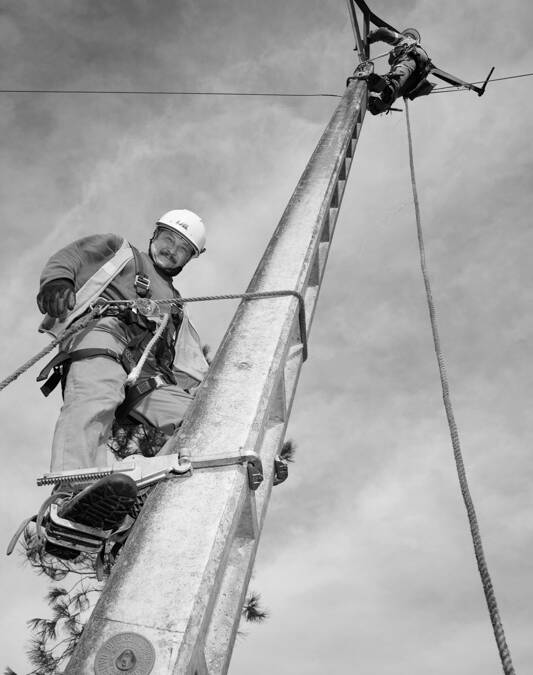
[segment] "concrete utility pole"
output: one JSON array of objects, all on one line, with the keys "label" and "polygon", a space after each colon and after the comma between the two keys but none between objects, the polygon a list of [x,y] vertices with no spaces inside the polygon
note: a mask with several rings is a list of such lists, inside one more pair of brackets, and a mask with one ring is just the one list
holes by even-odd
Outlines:
[{"label": "concrete utility pole", "polygon": [[[93,612],[67,669],[65,675],[149,675],[217,675],[227,673],[242,608],[273,483],[274,461],[282,444],[303,358],[303,336],[299,327],[299,300],[294,296],[242,301],[207,376],[180,431],[164,448],[191,457],[196,463],[223,464],[225,458],[258,453],[264,468],[264,480],[255,492],[250,489],[245,462],[195,470],[191,476],[165,479],[153,490]],[[297,186],[249,286],[248,292],[295,290],[305,298],[306,332],[310,329],[340,204],[365,112],[366,82],[351,80]]]}]

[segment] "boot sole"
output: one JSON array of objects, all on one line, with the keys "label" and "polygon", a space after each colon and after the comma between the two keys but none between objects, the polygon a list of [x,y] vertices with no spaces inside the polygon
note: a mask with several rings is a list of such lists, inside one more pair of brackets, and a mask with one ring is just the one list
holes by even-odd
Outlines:
[{"label": "boot sole", "polygon": [[58,515],[63,518],[91,527],[107,530],[117,528],[131,511],[136,501],[137,495],[137,486],[131,478],[123,474],[114,474],[103,478],[76,495],[59,510]]},{"label": "boot sole", "polygon": [[374,92],[379,93],[383,91],[387,85],[387,81],[381,76],[377,74],[373,73],[368,76],[368,90]]}]

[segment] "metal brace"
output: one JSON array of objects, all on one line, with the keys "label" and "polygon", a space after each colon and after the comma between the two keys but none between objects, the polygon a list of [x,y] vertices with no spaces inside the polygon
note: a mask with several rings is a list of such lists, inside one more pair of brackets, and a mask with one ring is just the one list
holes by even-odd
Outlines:
[{"label": "metal brace", "polygon": [[190,475],[194,469],[212,468],[246,463],[250,490],[257,490],[263,479],[263,472],[261,460],[257,454],[253,452],[243,454],[226,457],[208,457],[200,459],[192,459],[173,454],[151,457],[147,458],[141,455],[136,455],[126,460],[114,462],[111,466],[91,468],[78,471],[66,471],[46,474],[37,480],[37,486],[71,483],[69,484],[88,484],[114,473],[123,473],[131,477],[136,483],[139,489],[151,485],[167,477],[181,475]]},{"label": "metal brace", "polygon": [[247,453],[226,457],[208,457],[200,459],[192,459],[191,462],[194,469],[213,468],[247,463],[247,468],[248,482],[251,490],[254,491],[259,487],[263,480],[263,469],[261,460],[257,453],[251,451]]},{"label": "metal brace", "polygon": [[182,475],[190,473],[192,469],[192,465],[190,461],[181,462],[180,457],[176,454],[147,458],[141,455],[136,455],[130,459],[115,462],[110,466],[84,469],[77,471],[66,471],[46,474],[42,477],[37,479],[37,486],[60,484],[64,483],[77,484],[91,483],[114,473],[123,473],[131,477],[136,483],[139,488],[148,486],[172,475]]}]

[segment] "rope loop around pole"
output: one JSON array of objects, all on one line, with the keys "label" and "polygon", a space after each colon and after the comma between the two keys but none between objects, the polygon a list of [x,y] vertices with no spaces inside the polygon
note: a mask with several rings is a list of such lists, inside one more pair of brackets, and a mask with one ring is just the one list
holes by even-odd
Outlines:
[{"label": "rope loop around pole", "polygon": [[445,362],[440,340],[435,304],[433,298],[427,265],[416,182],[411,128],[409,115],[408,100],[404,98],[405,105],[407,132],[412,189],[415,212],[421,269],[425,288],[435,352],[437,359],[443,399],[453,450],[460,487],[468,518],[476,560],[503,669],[504,675],[515,675],[510,652],[507,645],[504,631],[497,604],[496,598],[484,553],[481,536],[474,505],[468,483],[463,459],[458,430],[450,397],[450,391]]},{"label": "rope loop around pole", "polygon": [[[299,327],[302,346],[302,361],[307,361],[308,353],[305,302],[303,295],[296,290],[278,290],[276,291],[252,292],[237,294],[227,294],[181,298],[170,298],[151,301],[158,305],[177,305],[194,302],[237,299],[252,300],[291,296],[297,297],[299,305]],[[61,343],[86,327],[96,318],[105,312],[106,307],[122,305],[132,307],[136,304],[137,300],[113,301],[107,301],[99,298],[91,308],[90,312],[70,327],[17,369],[10,375],[0,382],[0,392],[45,356]]]}]

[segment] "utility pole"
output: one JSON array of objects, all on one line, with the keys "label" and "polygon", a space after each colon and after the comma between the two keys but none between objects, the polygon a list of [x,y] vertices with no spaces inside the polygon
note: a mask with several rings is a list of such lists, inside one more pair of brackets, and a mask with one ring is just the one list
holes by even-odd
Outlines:
[{"label": "utility pole", "polygon": [[[367,83],[354,78],[348,85],[301,178],[248,287],[248,293],[291,290],[301,295],[305,304],[305,327],[300,323],[299,300],[294,295],[242,301],[182,427],[163,450],[192,458],[197,467],[190,476],[170,478],[157,483],[115,565],[64,675],[149,675],[220,675],[227,672],[275,474],[274,463],[284,439],[285,432],[344,189],[365,113]],[[250,481],[250,469],[257,470],[258,462],[246,463],[256,455],[262,460],[264,479],[257,489]]]}]

